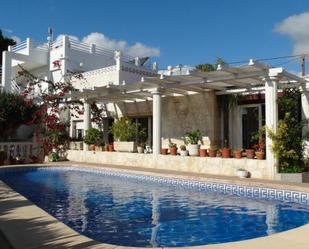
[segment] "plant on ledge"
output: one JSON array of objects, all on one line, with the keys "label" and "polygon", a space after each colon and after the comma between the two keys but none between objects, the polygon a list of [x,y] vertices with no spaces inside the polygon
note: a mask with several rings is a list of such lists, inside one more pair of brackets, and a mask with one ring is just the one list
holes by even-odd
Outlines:
[{"label": "plant on ledge", "polygon": [[201,136],[202,136],[200,131],[198,130],[194,130],[196,131],[187,132],[186,135],[186,142],[189,144],[198,144],[199,140],[200,142]]},{"label": "plant on ledge", "polygon": [[135,123],[129,118],[125,117],[122,117],[115,122],[114,122],[110,130],[116,140],[115,142],[114,140],[114,149],[115,151],[124,152],[136,152],[137,148],[136,141],[141,134],[139,133],[141,132],[140,125]]},{"label": "plant on ledge", "polygon": [[115,139],[122,142],[126,141],[135,141],[136,138],[138,134],[138,130],[139,126],[138,124],[133,123],[131,119],[126,117],[121,117],[121,118],[114,122],[111,128],[110,127],[110,131],[113,135]]},{"label": "plant on ledge", "polygon": [[86,134],[84,138],[84,142],[88,145],[90,145],[89,148],[89,150],[95,150],[95,145],[97,145],[101,144],[102,140],[102,132],[95,128],[91,128],[87,130],[86,129]]},{"label": "plant on ledge", "polygon": [[257,159],[262,160],[265,158],[265,151],[266,147],[265,143],[265,139],[266,133],[265,135],[266,129],[265,125],[264,127],[263,125],[258,131],[258,132],[252,134],[251,140],[254,144],[253,143],[253,148],[255,151],[255,155]]},{"label": "plant on ledge", "polygon": [[170,154],[173,155],[177,155],[177,144],[173,143],[170,138],[169,141],[169,146]]},{"label": "plant on ledge", "polygon": [[194,130],[196,131],[187,132],[185,136],[185,143],[188,144],[188,149],[190,157],[191,156],[198,156],[199,154],[199,149],[200,145],[198,144],[202,137],[202,135],[200,131],[198,130]]}]

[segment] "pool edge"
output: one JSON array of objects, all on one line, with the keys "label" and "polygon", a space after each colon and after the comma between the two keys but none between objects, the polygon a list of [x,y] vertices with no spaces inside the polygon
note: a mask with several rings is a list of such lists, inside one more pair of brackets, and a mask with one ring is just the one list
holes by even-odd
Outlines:
[{"label": "pool edge", "polygon": [[[24,248],[86,248],[90,249],[107,248],[115,248],[119,249],[128,247],[114,245],[104,244],[91,239],[78,233],[50,215],[18,193],[17,193],[0,180],[0,229],[15,249]],[[192,248],[203,248],[207,249],[224,248],[234,249],[239,248],[257,248],[261,249],[278,248],[301,248],[307,249],[309,244],[307,239],[309,232],[309,225],[305,225],[300,227],[280,233],[269,236],[243,241],[219,244],[189,247]],[[64,164],[50,164],[46,165],[29,165],[25,166],[15,165],[3,167],[4,168],[29,167],[38,166],[60,166]],[[93,165],[78,164],[72,162],[66,165],[82,167],[97,167]],[[106,165],[99,168],[110,168]],[[131,171],[126,168],[126,172]],[[306,188],[308,193],[309,188]]]}]

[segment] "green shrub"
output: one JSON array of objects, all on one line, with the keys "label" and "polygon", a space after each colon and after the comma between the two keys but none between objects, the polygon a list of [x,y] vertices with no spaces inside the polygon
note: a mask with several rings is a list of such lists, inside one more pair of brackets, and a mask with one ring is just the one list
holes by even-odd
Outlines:
[{"label": "green shrub", "polygon": [[86,134],[84,138],[84,142],[89,145],[92,144],[98,145],[101,144],[102,140],[102,132],[95,128],[91,128],[87,130],[86,129]]},{"label": "green shrub", "polygon": [[114,122],[111,128],[110,127],[110,131],[113,135],[116,140],[123,141],[135,141],[140,134],[141,138],[144,136],[144,132],[143,132],[139,134],[139,125],[134,123],[133,123],[131,119],[125,117],[121,117],[121,118]]},{"label": "green shrub", "polygon": [[306,120],[301,121],[301,114],[299,110],[300,93],[299,90],[291,88],[293,89],[284,89],[283,94],[278,100],[279,115],[280,119],[278,123],[278,128],[275,133],[271,130],[267,128],[267,134],[273,141],[272,150],[275,156],[278,160],[279,168],[279,173],[299,173],[305,171],[306,166],[304,160],[303,152],[304,148],[304,140],[307,136],[307,134],[303,136],[302,131]]}]

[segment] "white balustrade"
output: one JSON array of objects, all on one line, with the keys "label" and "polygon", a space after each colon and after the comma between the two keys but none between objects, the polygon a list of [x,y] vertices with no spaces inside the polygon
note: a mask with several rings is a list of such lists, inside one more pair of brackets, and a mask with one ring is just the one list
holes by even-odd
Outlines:
[{"label": "white balustrade", "polygon": [[27,161],[29,161],[30,157],[33,156],[38,156],[39,152],[39,145],[38,143],[30,142],[0,142],[0,150],[2,150],[6,152],[7,154],[7,158],[15,158],[18,156],[25,159]]}]

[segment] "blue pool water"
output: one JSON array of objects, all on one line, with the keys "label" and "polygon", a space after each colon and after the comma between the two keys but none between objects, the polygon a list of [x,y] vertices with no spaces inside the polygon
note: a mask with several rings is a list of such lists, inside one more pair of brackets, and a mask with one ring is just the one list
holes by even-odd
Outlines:
[{"label": "blue pool water", "polygon": [[0,172],[0,179],[40,207],[75,230],[89,237],[102,242],[126,246],[147,247],[162,247],[191,246],[236,241],[260,237],[294,228],[309,223],[309,207],[296,204],[265,200],[253,199],[212,193],[187,190],[152,182],[144,182],[117,176],[108,176],[91,172],[74,170],[67,170],[63,168],[52,169],[31,169]]}]

